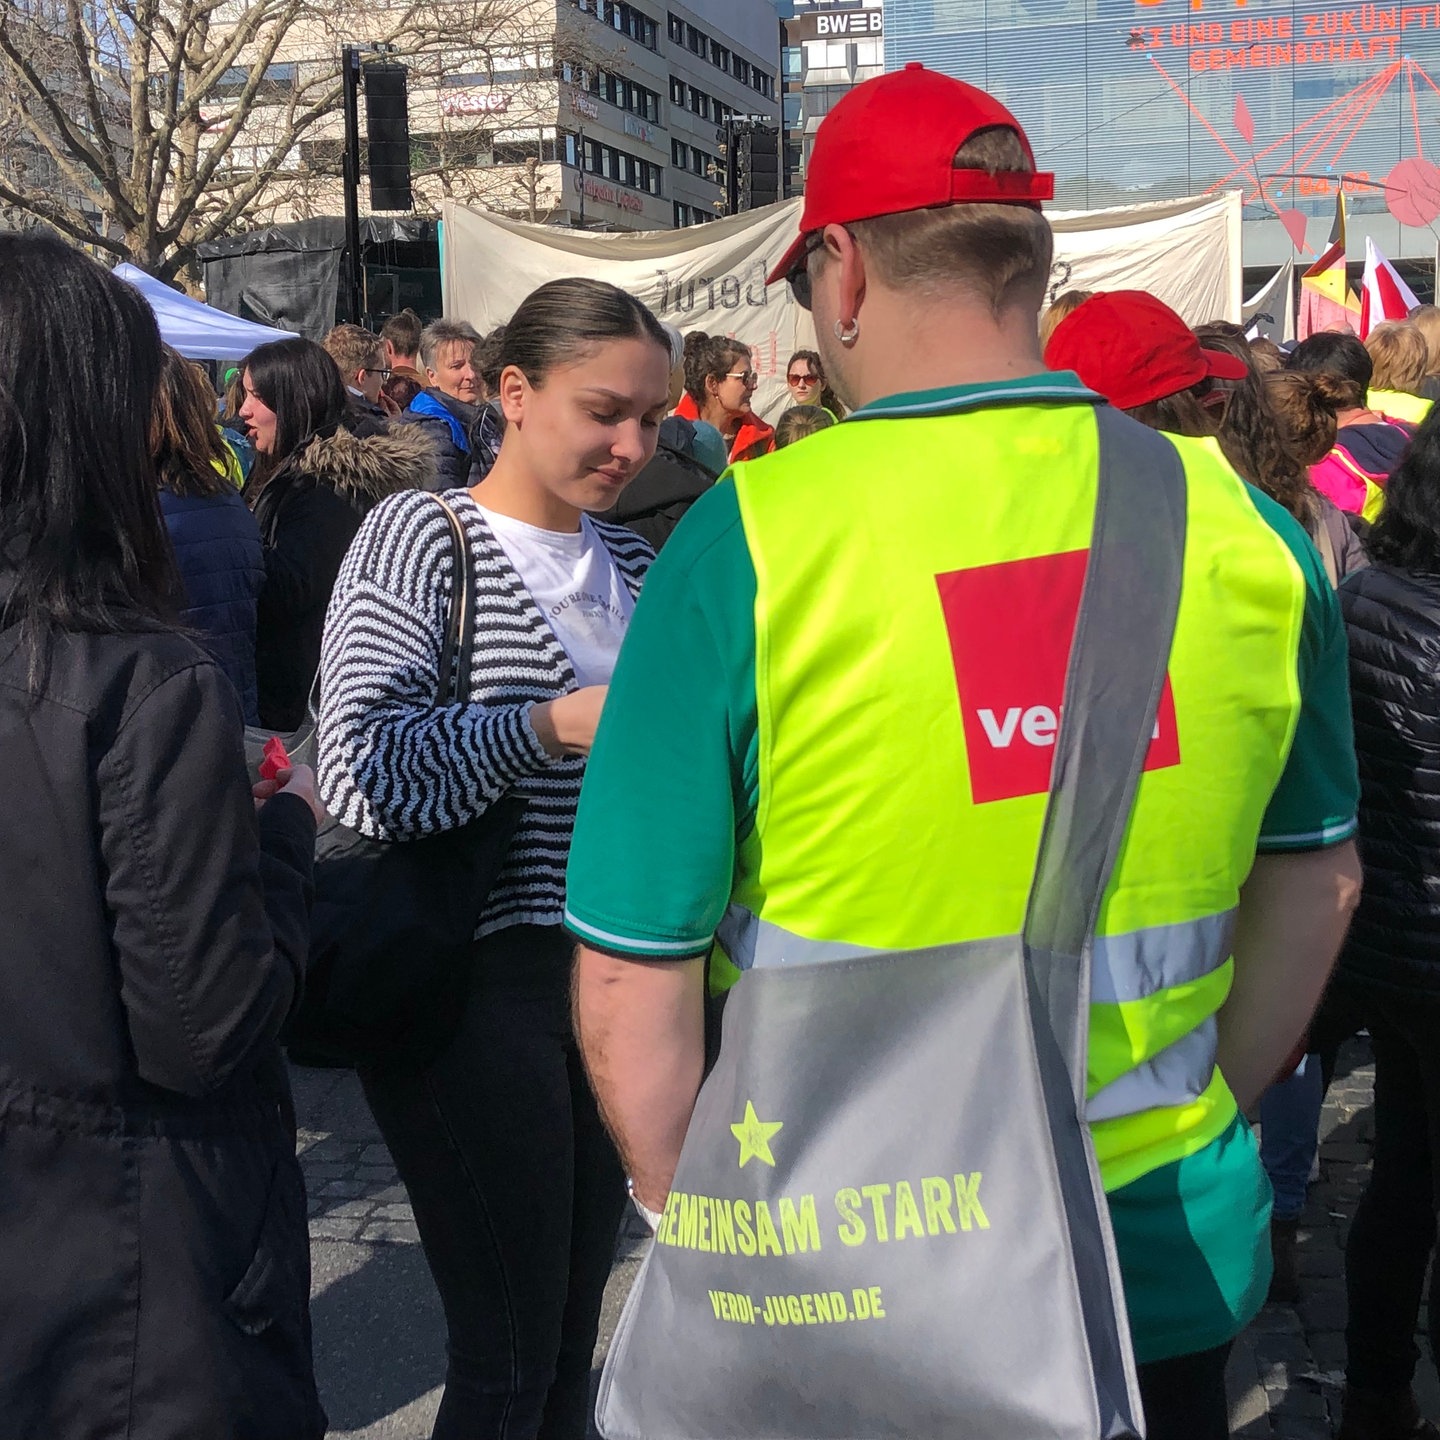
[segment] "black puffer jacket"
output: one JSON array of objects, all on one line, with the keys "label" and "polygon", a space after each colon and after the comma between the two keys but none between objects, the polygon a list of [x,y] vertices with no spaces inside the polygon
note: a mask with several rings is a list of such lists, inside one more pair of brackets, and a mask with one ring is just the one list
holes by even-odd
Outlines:
[{"label": "black puffer jacket", "polygon": [[[52,662],[37,690],[15,626],[0,626],[0,772],[11,778],[0,855],[0,1436],[25,1440],[318,1440],[326,1428],[311,1368],[305,1195],[294,1151],[293,1109],[277,1034],[299,994],[306,959],[314,822],[303,800],[281,795],[255,815],[245,772],[239,704],[231,684],[192,641],[177,635],[53,634]],[[12,586],[0,561],[0,602]]]},{"label": "black puffer jacket", "polygon": [[1361,784],[1360,841],[1365,890],[1341,958],[1342,971],[1355,980],[1389,989],[1440,995],[1440,577],[1376,565],[1349,576],[1339,591],[1349,637],[1352,698]]}]

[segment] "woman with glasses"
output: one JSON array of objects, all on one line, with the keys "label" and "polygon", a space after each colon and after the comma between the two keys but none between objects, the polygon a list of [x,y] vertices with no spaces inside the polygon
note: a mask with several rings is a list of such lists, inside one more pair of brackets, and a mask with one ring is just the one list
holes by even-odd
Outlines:
[{"label": "woman with glasses", "polygon": [[817,406],[826,410],[837,420],[843,419],[847,412],[843,403],[828,384],[819,354],[812,350],[799,350],[792,355],[787,366],[786,379],[791,406]]},{"label": "woman with glasses", "polygon": [[772,450],[774,429],[752,411],[752,398],[758,382],[750,349],[740,341],[719,335],[706,341],[692,363],[686,364],[686,390],[674,413],[687,419],[707,422],[719,431],[731,462]]}]

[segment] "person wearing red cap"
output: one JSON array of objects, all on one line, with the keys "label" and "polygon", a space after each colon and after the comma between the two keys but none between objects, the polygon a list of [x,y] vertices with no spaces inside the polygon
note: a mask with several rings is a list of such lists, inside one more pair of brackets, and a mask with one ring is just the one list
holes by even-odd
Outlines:
[{"label": "person wearing red cap", "polygon": [[[772,273],[811,312],[827,377],[854,414],[798,446],[738,466],[691,509],[650,574],[615,674],[589,766],[569,863],[566,922],[580,941],[575,997],[580,1044],[642,1210],[664,1220],[655,1265],[668,1265],[678,1198],[726,1193],[691,1180],[719,1105],[749,1160],[785,1165],[818,1113],[841,1126],[845,1087],[830,1085],[809,1115],[768,1113],[706,1083],[704,994],[732,988],[714,1076],[746,1084],[736,1020],[778,965],[827,976],[839,1008],[860,978],[830,962],[1020,934],[1036,861],[1101,479],[1102,433],[1184,475],[1182,582],[1167,679],[1120,856],[1099,912],[1090,1009],[1087,1118],[1112,1219],[1150,1440],[1217,1440],[1228,1433],[1223,1370],[1230,1343],[1264,1303],[1270,1194],[1244,1114],[1299,1036],[1320,993],[1358,893],[1355,774],[1342,625],[1320,561],[1297,523],[1237,478],[1212,445],[1139,430],[1084,382],[1091,346],[1074,352],[1082,373],[1046,371],[1036,325],[1051,270],[1052,236],[1039,207],[1053,192],[1015,118],[989,94],[916,65],[852,89],[821,123],[810,160],[800,231]],[[1151,315],[1139,348],[1099,346],[1119,406],[1156,405],[1227,370]],[[945,1424],[855,1433],[1036,1434],[1036,1424],[957,1413]],[[784,1395],[786,1375],[751,1375],[731,1361],[720,1367],[734,1396]],[[700,1415],[668,1433],[801,1434],[798,1423],[707,1429]],[[799,1044],[777,1061],[792,1075],[843,1073]],[[919,1092],[891,1126],[919,1138],[931,1117]],[[853,1363],[826,1372],[827,1392],[866,1384]],[[696,1369],[669,1349],[681,1408]],[[673,1288],[667,1302],[677,1347],[688,1302]],[[866,1035],[876,1017],[858,1004],[850,1033]],[[956,1315],[956,1364],[971,1333]],[[1033,1314],[1035,1336],[1056,1319]]]},{"label": "person wearing red cap", "polygon": [[1210,382],[1244,380],[1249,373],[1243,361],[1221,351],[1203,349],[1197,337],[1178,314],[1153,295],[1137,290],[1100,293],[1085,301],[1056,327],[1045,349],[1045,363],[1054,371],[1074,371],[1084,384],[1153,429],[1184,436],[1214,435],[1226,393]]}]

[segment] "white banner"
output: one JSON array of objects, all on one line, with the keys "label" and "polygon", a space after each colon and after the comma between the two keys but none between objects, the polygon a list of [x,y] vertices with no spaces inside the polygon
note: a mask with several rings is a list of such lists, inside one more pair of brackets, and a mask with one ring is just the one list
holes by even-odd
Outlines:
[{"label": "white banner", "polygon": [[[508,319],[525,295],[550,279],[580,274],[609,281],[644,301],[660,318],[680,328],[734,336],[751,346],[761,381],[754,408],[773,422],[785,405],[784,370],[792,351],[815,344],[809,315],[792,301],[787,285],[766,286],[765,277],[796,234],[802,201],[798,199],[682,230],[607,234],[528,224],[446,200],[443,207],[442,280],[446,316],[470,321],[483,333]],[[1070,289],[1146,289],[1168,302],[1190,323],[1241,318],[1240,194],[1229,192],[1221,196],[1153,203],[1097,212],[1057,212],[1050,215],[1057,237],[1051,295]]]},{"label": "white banner", "polygon": [[1099,291],[1142,290],[1155,295],[1176,310],[1191,326],[1217,320],[1240,323],[1243,292],[1241,249],[1241,192],[1233,191],[1214,196],[1179,199],[1087,212],[1049,212],[1056,239],[1056,255],[1050,289],[1051,297],[1070,289]]}]

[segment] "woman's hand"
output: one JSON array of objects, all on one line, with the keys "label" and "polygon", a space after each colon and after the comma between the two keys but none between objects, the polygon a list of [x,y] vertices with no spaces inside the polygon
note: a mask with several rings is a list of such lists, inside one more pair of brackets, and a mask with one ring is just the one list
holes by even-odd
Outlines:
[{"label": "woman's hand", "polygon": [[553,701],[536,704],[530,712],[531,725],[546,752],[557,758],[570,755],[589,756],[608,690],[607,686],[588,686],[566,694]]},{"label": "woman's hand", "polygon": [[252,786],[252,794],[257,811],[273,796],[283,793],[293,794],[304,800],[311,810],[318,826],[329,817],[316,793],[316,777],[313,768],[303,765],[297,765],[291,768],[280,770],[274,780],[260,780]]}]

